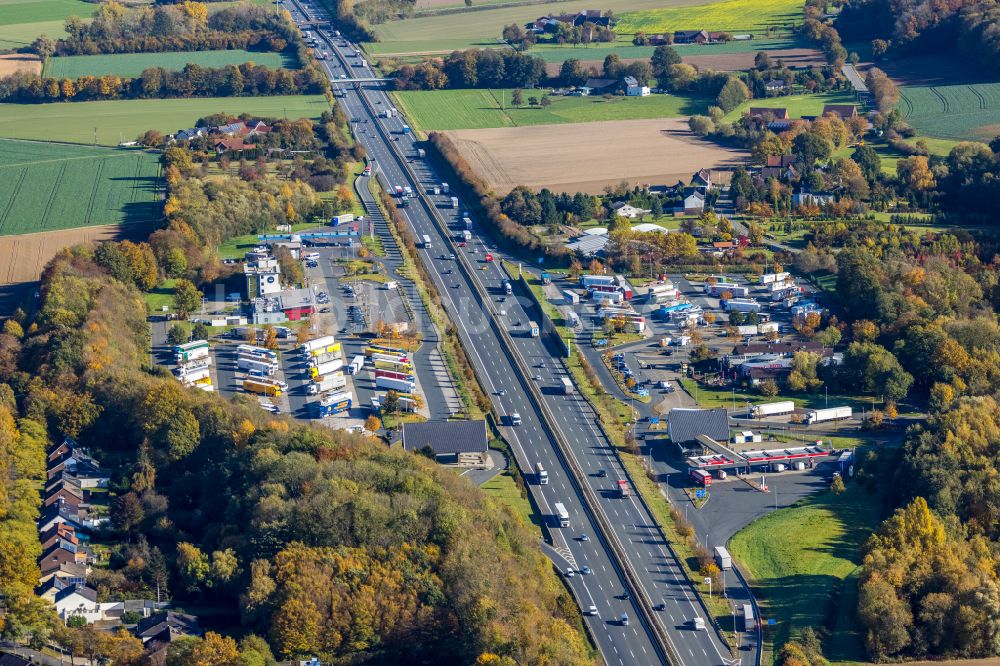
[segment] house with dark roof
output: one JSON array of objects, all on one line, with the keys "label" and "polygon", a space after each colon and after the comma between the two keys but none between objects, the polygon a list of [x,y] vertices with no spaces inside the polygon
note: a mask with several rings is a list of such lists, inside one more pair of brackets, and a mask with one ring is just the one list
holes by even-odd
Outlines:
[{"label": "house with dark roof", "polygon": [[727,441],[729,437],[728,411],[724,408],[706,409],[684,408],[672,408],[668,414],[668,433],[672,442],[679,446],[695,441],[699,435],[705,435],[717,441]]},{"label": "house with dark roof", "polygon": [[422,423],[404,423],[402,440],[404,451],[417,452],[430,449],[439,463],[475,466],[484,464],[488,445],[485,420],[470,420],[466,421],[430,421]]},{"label": "house with dark roof", "polygon": [[60,523],[49,528],[39,534],[39,538],[43,552],[47,550],[54,544],[64,541],[71,543],[75,545],[79,545],[79,540],[73,528],[69,525]]},{"label": "house with dark roof", "polygon": [[15,654],[7,653],[0,653],[0,666],[32,666],[33,662],[25,658]]},{"label": "house with dark roof", "polygon": [[53,604],[56,594],[64,589],[73,585],[61,578],[53,576],[44,583],[35,589],[36,596],[40,597]]},{"label": "house with dark roof", "polygon": [[144,618],[138,622],[133,632],[136,637],[142,640],[144,644],[151,642],[168,643],[181,636],[198,636],[201,632],[197,616],[170,611],[161,611]]},{"label": "house with dark roof", "polygon": [[699,188],[707,190],[712,187],[712,178],[711,171],[707,169],[701,169],[693,175],[691,181],[691,186],[695,188]]},{"label": "house with dark roof", "polygon": [[771,94],[777,94],[783,92],[789,88],[787,82],[783,79],[768,79],[763,84],[764,91]]},{"label": "house with dark roof", "polygon": [[83,528],[82,521],[77,510],[62,503],[58,502],[55,504],[43,508],[41,516],[38,523],[40,532],[46,531],[58,523],[65,523],[71,526],[74,530],[79,531]]},{"label": "house with dark roof", "polygon": [[219,155],[232,151],[235,152],[240,152],[244,150],[248,147],[244,142],[242,138],[228,138],[226,139],[221,139],[215,142],[214,147],[215,152]]},{"label": "house with dark roof", "polygon": [[43,573],[40,577],[39,581],[40,585],[43,585],[53,578],[60,578],[64,583],[71,584],[84,584],[88,572],[87,565],[75,562],[69,562],[60,565],[55,569],[47,573]]},{"label": "house with dark roof", "polygon": [[592,9],[590,10],[581,10],[576,16],[573,21],[574,26],[582,26],[586,23],[590,23],[596,26],[609,27],[611,19],[609,16],[602,16],[602,11],[598,9]]},{"label": "house with dark roof", "polygon": [[583,87],[589,88],[591,94],[603,94],[611,91],[618,85],[618,80],[609,78],[588,78]]},{"label": "house with dark roof", "polygon": [[849,119],[857,116],[857,106],[848,104],[829,104],[824,106],[822,115],[832,114],[840,118],[845,121]]},{"label": "house with dark roof", "polygon": [[104,619],[100,605],[97,600],[97,591],[91,588],[81,585],[73,585],[65,588],[56,593],[54,603],[57,614],[65,623],[70,617],[83,617],[88,624]]},{"label": "house with dark roof", "polygon": [[708,32],[704,30],[683,30],[673,32],[673,42],[676,44],[690,44],[694,43],[699,44],[707,43],[710,39]]}]

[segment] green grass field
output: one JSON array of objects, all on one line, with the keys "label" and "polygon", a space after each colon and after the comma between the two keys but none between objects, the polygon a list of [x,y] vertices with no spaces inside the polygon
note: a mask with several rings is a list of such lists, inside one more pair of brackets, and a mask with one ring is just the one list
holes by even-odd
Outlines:
[{"label": "green grass field", "polygon": [[741,105],[725,116],[726,120],[731,121],[735,120],[748,111],[749,107],[778,108],[786,108],[790,118],[794,119],[806,115],[815,116],[821,114],[825,104],[857,104],[854,93],[839,91],[829,93],[792,95],[751,100]]},{"label": "green grass field", "polygon": [[856,578],[862,544],[877,527],[881,518],[880,502],[855,484],[849,484],[846,492],[839,496],[826,492],[765,516],[737,533],[730,542],[729,550],[750,577],[765,619],[774,619],[778,624],[765,630],[765,646],[772,659],[776,649],[807,627],[825,627],[831,631],[824,643],[824,655],[832,661],[863,660],[862,641],[853,611],[857,597]]},{"label": "green grass field", "polygon": [[899,107],[909,123],[922,134],[945,139],[960,140],[988,139],[1000,134],[1000,83],[979,83],[968,85],[927,86],[902,86]]},{"label": "green grass field", "polygon": [[[574,13],[584,9],[595,9],[593,3],[586,0],[570,0],[558,3],[555,9],[531,5],[512,7],[500,7],[493,9],[435,16],[418,17],[399,21],[390,21],[373,27],[379,41],[365,44],[365,49],[372,54],[444,53],[460,49],[497,46],[503,26],[512,23],[524,24],[548,12]],[[612,11],[617,15],[627,11],[653,9],[668,6],[683,6],[695,4],[700,0],[604,0],[599,9]]]},{"label": "green grass field", "polygon": [[266,117],[316,118],[328,107],[325,98],[319,95],[231,98],[202,98],[155,100],[131,100],[20,105],[16,104],[0,104],[0,116],[6,120],[0,130],[0,137],[58,141],[88,144],[93,143],[95,126],[97,131],[97,143],[101,145],[117,145],[122,137],[130,141],[150,128],[170,133],[192,125],[197,119],[213,113],[250,114]]},{"label": "green grass field", "polygon": [[614,31],[619,34],[632,34],[639,31],[654,33],[679,30],[697,30],[747,32],[760,32],[769,27],[788,27],[801,21],[801,4],[795,0],[724,0],[720,2],[684,7],[669,7],[622,13]]},{"label": "green grass field", "polygon": [[503,472],[479,487],[487,494],[507,505],[520,517],[525,526],[540,525],[540,517],[535,513],[529,500],[522,495],[513,478],[509,472]]},{"label": "green grass field", "polygon": [[55,57],[48,60],[43,71],[44,76],[58,78],[74,78],[84,76],[99,76],[107,74],[113,74],[124,77],[138,76],[144,69],[152,67],[160,67],[171,70],[182,70],[189,62],[206,67],[221,67],[251,62],[273,68],[298,68],[297,59],[292,55],[269,52],[251,52],[243,50],[218,50],[216,51],[192,51],[169,53],[148,53]]},{"label": "green grass field", "polygon": [[[601,97],[551,97],[551,106],[530,108],[526,106],[516,109],[510,107],[511,90],[463,89],[436,91],[408,91],[392,93],[415,127],[424,130],[472,129],[612,120],[676,117],[705,112],[706,102],[700,99],[670,95],[654,95],[642,98],[613,97],[607,100]],[[529,96],[542,94],[526,90],[524,94],[525,102]],[[501,97],[505,100],[501,110]]]},{"label": "green grass field", "polygon": [[0,236],[96,225],[139,222],[155,219],[160,213],[158,156],[150,152],[6,140],[0,140]]},{"label": "green grass field", "polygon": [[72,15],[88,18],[94,14],[97,5],[79,0],[0,0],[0,48],[5,49],[19,48],[28,45],[39,35],[44,34],[54,39],[64,36],[63,24],[66,18]]}]

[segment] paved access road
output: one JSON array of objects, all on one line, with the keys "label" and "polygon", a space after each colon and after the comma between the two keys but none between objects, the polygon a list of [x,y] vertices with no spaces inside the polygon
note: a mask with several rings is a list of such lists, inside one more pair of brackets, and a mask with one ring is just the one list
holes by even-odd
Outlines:
[{"label": "paved access road", "polygon": [[[552,528],[552,553],[560,569],[590,567],[591,575],[577,574],[568,581],[583,608],[596,606],[596,614],[586,618],[590,631],[607,662],[613,664],[652,664],[665,662],[643,622],[634,601],[620,598],[625,588],[624,578],[609,554],[610,549],[598,531],[554,443],[546,434],[539,412],[529,398],[525,378],[518,376],[510,359],[503,351],[499,336],[490,326],[488,316],[470,284],[460,277],[451,260],[437,258],[448,242],[432,223],[427,210],[416,199],[404,212],[417,237],[427,234],[433,239],[431,249],[423,250],[421,254],[472,362],[481,374],[499,412],[508,413],[519,412],[522,419],[521,427],[508,429],[507,436],[522,468],[529,469],[540,461],[549,473],[550,483],[544,486],[533,484],[530,489],[542,515],[553,516],[557,501],[564,504],[570,516],[570,528]],[[374,87],[360,91],[350,88],[338,99],[349,116],[370,121],[354,124],[355,135],[375,162],[384,186],[404,185],[421,186],[409,181],[388,142],[372,125],[379,120],[370,115],[359,94],[369,95],[376,106],[388,106],[390,102],[384,93]],[[368,68],[353,67],[346,73],[336,60],[323,62],[333,80],[342,75],[370,75]],[[424,186],[436,180],[421,160],[413,164]],[[400,120],[394,118],[394,124],[392,136],[402,136]],[[367,206],[373,203],[365,188],[359,188]],[[356,62],[351,49],[344,49],[344,57]],[[629,623],[623,626],[619,619],[623,613],[628,615]],[[331,40],[331,51],[339,47],[340,40]],[[403,149],[415,154],[412,144]],[[505,388],[505,396],[498,395],[501,387]]]}]

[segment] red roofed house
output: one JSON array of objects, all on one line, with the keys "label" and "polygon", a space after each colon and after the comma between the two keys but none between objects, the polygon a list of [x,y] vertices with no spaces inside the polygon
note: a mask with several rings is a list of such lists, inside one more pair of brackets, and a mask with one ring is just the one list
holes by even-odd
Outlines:
[{"label": "red roofed house", "polygon": [[217,154],[220,155],[229,151],[233,151],[237,152],[242,151],[247,147],[242,138],[234,138],[230,139],[221,139],[215,143],[214,147]]},{"label": "red roofed house", "polygon": [[784,120],[789,118],[787,108],[750,107],[749,112],[749,116],[752,118],[759,118],[763,119],[770,118],[776,120]]},{"label": "red roofed house", "polygon": [[831,104],[824,106],[822,115],[832,114],[837,116],[843,120],[847,120],[857,116],[857,105]]}]

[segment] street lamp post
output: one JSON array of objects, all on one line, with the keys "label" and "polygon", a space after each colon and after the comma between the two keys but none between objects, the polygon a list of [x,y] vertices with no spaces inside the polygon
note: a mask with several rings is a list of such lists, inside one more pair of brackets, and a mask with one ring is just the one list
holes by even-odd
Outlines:
[{"label": "street lamp post", "polygon": [[709,593],[710,599],[712,596],[712,579],[710,576],[704,578],[704,582],[709,585]]}]

